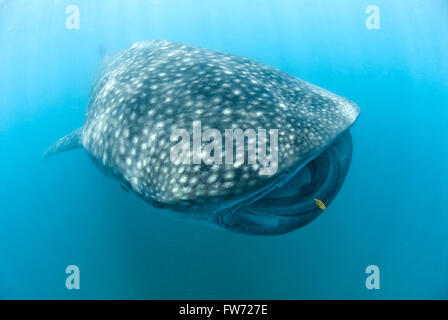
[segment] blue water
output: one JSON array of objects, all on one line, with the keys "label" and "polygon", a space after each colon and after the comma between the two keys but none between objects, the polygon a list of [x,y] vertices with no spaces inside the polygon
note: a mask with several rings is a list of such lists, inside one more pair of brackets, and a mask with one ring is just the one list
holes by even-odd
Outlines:
[{"label": "blue water", "polygon": [[[186,299],[248,298],[255,299],[395,299],[412,298],[435,299],[448,298],[448,167],[448,0],[316,0],[136,1],[75,0],[48,1],[2,0],[0,9],[0,298],[38,298],[79,299],[83,298]],[[139,40],[164,39],[218,50],[256,59],[355,101],[361,108],[361,116],[353,129],[354,153],[351,167],[343,188],[328,210],[308,226],[286,235],[274,237],[250,237],[174,220],[155,213],[153,209],[97,170],[81,150],[66,153],[46,161],[42,160],[43,151],[54,141],[82,124],[93,78],[103,58]],[[81,290],[67,290],[65,268],[72,264],[78,265],[81,273]],[[376,264],[381,271],[380,290],[366,290],[365,267]],[[80,30],[67,30],[65,9],[72,3],[80,8]],[[368,30],[365,25],[367,5],[376,4],[380,10],[380,29]]]}]

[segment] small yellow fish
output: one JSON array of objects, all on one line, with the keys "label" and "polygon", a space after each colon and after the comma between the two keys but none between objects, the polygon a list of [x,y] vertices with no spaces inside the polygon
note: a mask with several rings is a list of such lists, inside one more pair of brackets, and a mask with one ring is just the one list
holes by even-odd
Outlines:
[{"label": "small yellow fish", "polygon": [[325,204],[320,200],[316,198],[314,198],[314,200],[319,208],[323,211],[325,211],[327,208]]}]

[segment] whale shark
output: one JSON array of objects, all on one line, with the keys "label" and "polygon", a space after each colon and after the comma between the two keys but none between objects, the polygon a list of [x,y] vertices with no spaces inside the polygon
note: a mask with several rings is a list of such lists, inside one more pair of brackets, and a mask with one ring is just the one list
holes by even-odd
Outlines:
[{"label": "whale shark", "polygon": [[[157,211],[173,217],[197,222],[235,232],[252,235],[277,235],[290,232],[310,223],[328,207],[341,189],[351,162],[353,145],[350,129],[359,116],[360,109],[354,102],[272,67],[251,59],[213,50],[167,41],[141,41],[107,59],[96,76],[83,125],[78,129],[60,139],[46,150],[45,158],[73,149],[82,148],[101,171],[118,181],[125,191],[132,192],[152,206]],[[173,149],[182,139],[185,143],[175,150],[182,150],[182,161],[173,161]],[[190,144],[191,135],[172,135],[175,131],[198,133],[199,137]],[[243,135],[238,146],[236,135],[227,140],[221,138],[236,130]],[[224,154],[232,156],[234,161],[224,161]],[[207,156],[217,161],[200,161]],[[271,161],[261,161],[263,153]],[[249,148],[251,141],[257,150]]]}]

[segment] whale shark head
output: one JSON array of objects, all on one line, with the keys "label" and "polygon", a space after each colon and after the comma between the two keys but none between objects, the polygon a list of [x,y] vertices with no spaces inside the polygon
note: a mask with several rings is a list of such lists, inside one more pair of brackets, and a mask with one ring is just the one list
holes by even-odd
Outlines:
[{"label": "whale shark head", "polygon": [[352,146],[349,130],[359,115],[359,108],[353,102],[276,69],[250,59],[211,50],[165,41],[148,41],[138,43],[120,52],[100,71],[92,93],[83,127],[59,141],[47,151],[49,155],[75,147],[83,147],[97,166],[107,174],[119,180],[121,184],[155,207],[176,216],[247,234],[279,234],[291,231],[308,223],[319,215],[321,210],[312,199],[317,198],[327,205],[332,201],[341,187],[350,165]]}]

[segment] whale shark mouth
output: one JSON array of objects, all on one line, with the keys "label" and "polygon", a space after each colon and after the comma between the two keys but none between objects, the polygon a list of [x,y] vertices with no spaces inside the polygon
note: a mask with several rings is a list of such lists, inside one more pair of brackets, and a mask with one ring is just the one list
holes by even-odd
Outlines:
[{"label": "whale shark mouth", "polygon": [[328,147],[316,157],[305,165],[298,173],[283,186],[271,191],[246,207],[237,211],[227,213],[219,218],[218,225],[222,228],[241,233],[259,235],[273,235],[286,233],[306,225],[319,216],[322,210],[316,203],[314,199],[320,199],[325,205],[329,205],[336,196],[343,184],[350,165],[352,154],[352,139],[350,134],[347,130],[341,135]]}]

